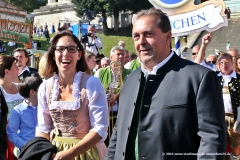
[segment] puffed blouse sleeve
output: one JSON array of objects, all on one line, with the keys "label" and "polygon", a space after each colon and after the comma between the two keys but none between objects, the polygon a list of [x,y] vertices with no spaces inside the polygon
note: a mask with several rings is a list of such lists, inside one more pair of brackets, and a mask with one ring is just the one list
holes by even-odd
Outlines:
[{"label": "puffed blouse sleeve", "polygon": [[40,133],[48,133],[52,130],[53,126],[53,122],[50,115],[48,108],[47,100],[46,96],[46,88],[47,82],[48,80],[44,81],[43,82],[40,86],[38,90],[38,107],[37,111],[38,123],[36,129],[36,135]]},{"label": "puffed blouse sleeve", "polygon": [[104,142],[107,136],[108,124],[108,107],[106,94],[100,81],[98,78],[91,76],[88,80],[86,84],[86,90],[89,101],[89,113],[90,121],[92,128],[90,131],[92,131],[96,132],[102,137],[101,142]]}]

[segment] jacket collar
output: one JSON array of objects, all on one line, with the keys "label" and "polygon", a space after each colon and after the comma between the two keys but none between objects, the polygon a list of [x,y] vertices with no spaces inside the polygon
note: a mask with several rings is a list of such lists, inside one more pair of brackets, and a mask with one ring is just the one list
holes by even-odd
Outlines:
[{"label": "jacket collar", "polygon": [[157,74],[161,74],[165,72],[173,66],[176,62],[177,61],[180,59],[182,59],[174,52],[172,53],[174,53],[172,57],[171,57],[167,63],[164,63],[166,64],[162,66],[162,67],[158,69]]}]

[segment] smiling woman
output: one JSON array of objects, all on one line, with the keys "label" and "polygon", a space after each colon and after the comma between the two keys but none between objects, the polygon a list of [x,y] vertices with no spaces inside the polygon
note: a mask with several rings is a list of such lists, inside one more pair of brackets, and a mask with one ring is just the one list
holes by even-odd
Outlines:
[{"label": "smiling woman", "polygon": [[47,62],[45,71],[47,75],[54,75],[53,77],[45,80],[39,88],[38,103],[38,126],[36,130],[37,136],[43,137],[50,139],[50,132],[54,124],[53,134],[54,133],[56,137],[52,140],[52,144],[56,145],[59,151],[55,156],[54,160],[60,159],[65,160],[73,159],[90,160],[103,160],[106,153],[106,145],[103,143],[107,135],[108,121],[108,111],[105,91],[104,90],[99,79],[88,75],[90,72],[85,59],[85,51],[78,38],[69,31],[62,31],[53,37],[51,45],[46,56]]},{"label": "smiling woman", "polygon": [[[19,93],[17,87],[13,84],[19,82],[18,79],[18,68],[16,64],[17,60],[17,59],[12,56],[8,56],[4,55],[0,56],[0,89],[4,96],[7,104],[8,110],[8,118],[13,108],[17,105],[21,103],[24,99]],[[6,159],[9,160],[13,160],[13,148],[14,148],[13,144],[9,141],[8,142],[8,146],[6,154]]]}]

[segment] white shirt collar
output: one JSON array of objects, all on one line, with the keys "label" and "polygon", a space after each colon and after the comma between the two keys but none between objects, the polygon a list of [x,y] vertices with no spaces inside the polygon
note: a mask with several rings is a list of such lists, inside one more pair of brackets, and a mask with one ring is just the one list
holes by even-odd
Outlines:
[{"label": "white shirt collar", "polygon": [[224,79],[226,77],[237,78],[236,74],[237,73],[233,70],[231,74],[229,75],[224,75],[220,72],[218,75],[218,76],[222,76]]},{"label": "white shirt collar", "polygon": [[23,70],[18,76],[20,75],[26,70],[30,73],[29,67],[27,65]]},{"label": "white shirt collar", "polygon": [[146,78],[147,78],[148,74],[156,75],[157,74],[157,70],[167,63],[174,54],[173,50],[168,56],[167,58],[166,58],[158,64],[155,66],[154,66],[152,71],[150,71],[144,68],[142,64],[141,62],[141,69],[143,73],[144,73]]}]

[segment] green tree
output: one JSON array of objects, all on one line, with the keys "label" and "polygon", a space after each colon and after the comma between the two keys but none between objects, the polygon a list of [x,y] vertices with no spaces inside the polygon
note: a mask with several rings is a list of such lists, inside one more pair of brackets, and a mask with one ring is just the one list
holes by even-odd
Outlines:
[{"label": "green tree", "polygon": [[7,1],[25,10],[30,13],[31,11],[32,13],[34,9],[37,9],[41,7],[39,6],[45,6],[47,2],[47,0],[9,0]]},{"label": "green tree", "polygon": [[93,0],[72,0],[72,3],[76,6],[75,10],[77,13],[78,17],[83,17],[84,15],[83,9],[96,11],[96,13],[101,13],[103,18],[106,18],[106,16],[111,15],[115,16],[114,17],[114,30],[118,30],[119,28],[119,13],[122,11],[129,11],[134,13],[142,9],[150,8],[152,6],[150,2],[146,0],[97,0],[99,1]]}]

